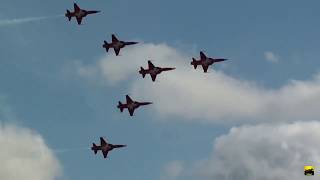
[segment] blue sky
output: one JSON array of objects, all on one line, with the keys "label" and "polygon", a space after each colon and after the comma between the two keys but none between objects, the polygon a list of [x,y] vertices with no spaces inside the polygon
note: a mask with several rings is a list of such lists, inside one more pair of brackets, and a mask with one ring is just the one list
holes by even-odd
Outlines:
[{"label": "blue sky", "polygon": [[[140,39],[144,42],[157,44],[164,43],[182,52],[197,57],[200,49],[213,56],[230,58],[226,67],[218,66],[224,73],[236,78],[251,81],[265,88],[279,88],[292,79],[309,80],[319,71],[319,36],[320,28],[318,7],[320,2],[313,0],[308,1],[284,0],[257,1],[253,0],[237,1],[220,1],[204,0],[184,2],[180,1],[130,0],[88,1],[76,1],[82,8],[99,10],[103,13],[86,17],[82,26],[78,26],[74,20],[68,22],[66,18],[62,17],[27,23],[0,27],[0,57],[1,61],[0,72],[0,93],[6,97],[6,101],[18,119],[13,122],[34,130],[41,134],[50,148],[56,150],[68,148],[88,147],[101,136],[107,137],[111,143],[128,144],[128,148],[112,151],[108,160],[104,160],[100,155],[96,156],[88,150],[76,150],[56,154],[62,165],[64,173],[62,180],[111,179],[160,179],[166,163],[175,160],[182,160],[188,163],[207,157],[211,153],[214,138],[226,133],[232,127],[222,124],[188,123],[174,119],[184,117],[168,116],[164,122],[148,108],[138,110],[135,117],[131,118],[125,113],[121,114],[115,109],[118,100],[123,101],[130,88],[128,80],[113,86],[83,80],[75,71],[75,62],[90,66],[95,64],[105,53],[101,47],[104,39],[110,41],[110,35],[114,33],[124,40]],[[73,1],[1,0],[0,13],[0,21],[30,17],[53,16],[64,14],[66,9],[72,9]],[[279,57],[279,63],[271,63],[265,60],[264,53],[270,51]],[[187,59],[186,63],[192,60]]]}]

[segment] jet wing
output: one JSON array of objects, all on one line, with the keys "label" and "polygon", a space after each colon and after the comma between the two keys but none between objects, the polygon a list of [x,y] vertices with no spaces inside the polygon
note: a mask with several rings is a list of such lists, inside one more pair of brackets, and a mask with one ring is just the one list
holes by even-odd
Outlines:
[{"label": "jet wing", "polygon": [[107,158],[108,152],[110,151],[102,151],[104,158]]},{"label": "jet wing", "polygon": [[74,4],[74,10],[75,12],[79,12],[81,10],[79,6],[75,3]]},{"label": "jet wing", "polygon": [[201,50],[200,55],[201,60],[207,59],[206,55],[205,55]]},{"label": "jet wing", "polygon": [[101,146],[104,146],[108,143],[102,138],[104,137],[100,137],[100,140]]},{"label": "jet wing", "polygon": [[120,52],[120,48],[114,48],[114,53],[115,51],[116,56],[118,56]]},{"label": "jet wing", "polygon": [[207,65],[202,65],[204,71],[206,74],[209,66]]},{"label": "jet wing", "polygon": [[153,83],[156,79],[157,75],[150,75],[152,79]]},{"label": "jet wing", "polygon": [[76,17],[78,25],[81,25],[82,19],[81,17]]},{"label": "jet wing", "polygon": [[128,109],[130,116],[133,116],[134,112],[134,109],[132,109],[128,108]]},{"label": "jet wing", "polygon": [[155,67],[151,61],[149,59],[148,64],[149,69],[154,69]]},{"label": "jet wing", "polygon": [[128,96],[130,95],[126,95],[126,100],[127,104],[133,103],[133,100]]},{"label": "jet wing", "polygon": [[112,35],[112,42],[119,42],[119,41],[115,35],[113,33]]}]

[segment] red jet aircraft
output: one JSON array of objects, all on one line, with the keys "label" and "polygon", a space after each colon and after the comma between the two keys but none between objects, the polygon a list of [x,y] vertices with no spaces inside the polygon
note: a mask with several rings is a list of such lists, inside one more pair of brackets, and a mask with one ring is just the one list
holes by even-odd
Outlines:
[{"label": "red jet aircraft", "polygon": [[157,75],[164,71],[168,71],[176,69],[174,68],[163,68],[154,66],[152,62],[149,59],[148,64],[148,69],[144,69],[143,67],[140,67],[140,71],[139,72],[142,76],[144,79],[146,74],[150,74],[151,77],[153,82],[156,80]]},{"label": "red jet aircraft", "polygon": [[199,64],[200,65],[202,66],[205,73],[207,73],[208,67],[213,64],[217,62],[219,62],[227,60],[227,59],[220,58],[218,59],[207,57],[201,50],[200,55],[200,60],[196,60],[195,58],[192,58],[193,60],[191,63],[194,67],[195,70]]},{"label": "red jet aircraft", "polygon": [[100,141],[101,145],[99,146],[97,146],[94,142],[93,145],[91,148],[91,150],[93,150],[96,155],[98,151],[101,150],[104,157],[105,158],[107,158],[107,156],[109,152],[110,151],[111,151],[115,148],[119,148],[126,147],[126,145],[115,145],[107,143],[103,138],[104,137],[100,137]]},{"label": "red jet aircraft", "polygon": [[83,18],[90,14],[93,14],[101,12],[99,11],[89,11],[81,9],[75,2],[74,5],[74,12],[70,12],[67,8],[67,11],[65,15],[68,19],[70,22],[73,16],[74,17],[75,17],[77,21],[78,25],[81,25],[82,19]]},{"label": "red jet aircraft", "polygon": [[117,57],[119,54],[121,49],[128,45],[133,45],[139,43],[137,42],[127,42],[118,40],[118,39],[113,33],[112,35],[112,41],[113,42],[109,43],[106,41],[104,41],[103,48],[105,48],[106,52],[108,52],[109,48],[113,48],[116,55]]},{"label": "red jet aircraft", "polygon": [[152,102],[141,102],[133,101],[127,94],[126,97],[126,104],[122,104],[119,100],[119,103],[117,107],[118,108],[119,108],[122,113],[124,109],[127,108],[129,112],[130,116],[133,116],[135,109],[139,108],[141,106],[152,104]]}]

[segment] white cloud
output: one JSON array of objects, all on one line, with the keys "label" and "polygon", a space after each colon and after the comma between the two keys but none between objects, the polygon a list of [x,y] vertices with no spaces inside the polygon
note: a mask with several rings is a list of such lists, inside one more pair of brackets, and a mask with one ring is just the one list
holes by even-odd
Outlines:
[{"label": "white cloud", "polygon": [[7,105],[6,98],[8,98],[0,93],[0,179],[3,180],[55,180],[62,175],[61,168],[60,164],[57,159],[54,155],[52,151],[47,146],[41,136],[32,130],[14,125],[14,122],[17,122],[17,119],[11,107]]},{"label": "white cloud", "polygon": [[[318,75],[308,81],[301,81],[293,80],[278,89],[270,89],[257,86],[254,82],[251,82],[230,76],[220,71],[215,70],[216,67],[211,68],[210,73],[204,74],[201,69],[194,70],[190,63],[191,59],[191,55],[186,55],[164,44],[157,45],[151,44],[144,44],[130,48],[124,49],[120,58],[110,54],[99,60],[96,65],[87,67],[85,66],[79,68],[85,69],[88,68],[90,72],[96,70],[98,75],[103,77],[108,83],[113,84],[121,82],[130,78],[129,87],[131,88],[130,93],[134,98],[154,101],[153,107],[159,115],[183,117],[178,119],[187,121],[222,122],[229,122],[236,123],[245,121],[257,121],[257,119],[267,121],[287,121],[291,122],[302,119],[311,120],[317,119],[320,115],[318,108],[320,105],[320,76]],[[159,75],[156,83],[152,83],[149,76],[144,79],[138,74],[139,66],[147,66],[147,59],[153,59],[156,66],[163,66],[176,67],[176,70],[169,72],[165,72]],[[231,60],[222,63],[233,63]]]},{"label": "white cloud", "polygon": [[270,51],[268,51],[264,53],[265,59],[270,62],[275,63],[279,62],[279,56],[278,56],[272,52]]},{"label": "white cloud", "polygon": [[53,180],[57,178],[61,175],[61,169],[60,165],[58,161],[50,149],[48,148],[43,139],[40,135],[28,129],[15,126],[11,125],[0,124],[0,179],[3,180]]},{"label": "white cloud", "polygon": [[183,164],[179,161],[172,161],[165,165],[164,170],[165,172],[162,178],[163,179],[167,179],[165,180],[171,179],[175,179],[180,176],[184,169]]},{"label": "white cloud", "polygon": [[83,65],[79,62],[75,62],[74,66],[75,65],[76,66],[77,74],[78,74],[83,77],[90,78],[91,78],[97,75],[98,71],[97,68],[96,68],[92,66],[85,66]]},{"label": "white cloud", "polygon": [[192,179],[207,180],[211,179],[228,180],[300,180],[304,178],[303,169],[303,165],[314,165],[318,170],[320,163],[320,144],[316,142],[320,139],[320,122],[297,122],[299,123],[280,125],[268,125],[246,126],[231,129],[229,133],[216,139],[214,143],[214,149],[212,155],[208,158],[195,163],[184,170],[177,179]]}]

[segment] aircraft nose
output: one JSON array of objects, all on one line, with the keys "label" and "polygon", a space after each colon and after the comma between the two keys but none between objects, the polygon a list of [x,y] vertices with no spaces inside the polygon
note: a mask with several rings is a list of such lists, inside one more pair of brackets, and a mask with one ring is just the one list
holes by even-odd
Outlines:
[{"label": "aircraft nose", "polygon": [[164,68],[161,70],[168,71],[175,70],[177,68]]},{"label": "aircraft nose", "polygon": [[102,11],[90,11],[91,14],[100,13]]},{"label": "aircraft nose", "polygon": [[126,42],[126,45],[134,45],[140,43],[138,42]]}]

